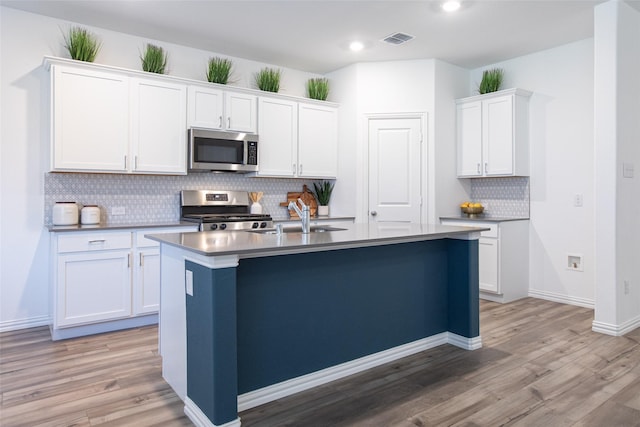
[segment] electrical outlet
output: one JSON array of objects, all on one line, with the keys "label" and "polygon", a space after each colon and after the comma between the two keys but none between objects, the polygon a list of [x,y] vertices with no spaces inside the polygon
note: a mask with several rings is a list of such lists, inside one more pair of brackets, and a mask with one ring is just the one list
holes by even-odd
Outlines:
[{"label": "electrical outlet", "polygon": [[583,271],[583,266],[582,255],[578,254],[567,254],[567,268],[568,270],[579,271]]},{"label": "electrical outlet", "polygon": [[624,280],[624,294],[627,295],[630,293],[630,282],[628,280]]},{"label": "electrical outlet", "polygon": [[582,207],[583,205],[583,195],[580,193],[576,193],[574,196],[574,207]]},{"label": "electrical outlet", "polygon": [[125,207],[119,206],[117,207],[112,207],[111,212],[111,214],[115,216],[124,215],[126,214],[126,210]]}]

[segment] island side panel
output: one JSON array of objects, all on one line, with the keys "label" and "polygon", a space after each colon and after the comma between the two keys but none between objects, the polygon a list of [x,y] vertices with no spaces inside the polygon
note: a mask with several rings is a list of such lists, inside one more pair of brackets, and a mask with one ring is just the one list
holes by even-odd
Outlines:
[{"label": "island side panel", "polygon": [[187,395],[209,419],[215,425],[222,425],[237,419],[237,371],[236,284],[236,268],[213,269],[185,260],[185,270],[193,273],[193,295],[186,295],[187,363]]},{"label": "island side panel", "polygon": [[478,240],[459,240],[453,239],[448,241],[449,250],[448,289],[449,324],[448,331],[466,338],[472,338],[479,337],[479,273]]},{"label": "island side panel", "polygon": [[241,394],[374,353],[448,331],[449,245],[447,239],[421,242],[241,260],[237,269],[238,327],[238,387]]}]

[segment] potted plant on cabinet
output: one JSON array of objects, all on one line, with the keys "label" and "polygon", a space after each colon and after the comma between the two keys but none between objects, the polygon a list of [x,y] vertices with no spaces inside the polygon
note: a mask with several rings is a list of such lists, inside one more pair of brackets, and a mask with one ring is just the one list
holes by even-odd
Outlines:
[{"label": "potted plant on cabinet", "polygon": [[502,83],[504,74],[504,70],[500,68],[494,68],[496,69],[484,70],[481,82],[479,86],[478,91],[480,94],[484,94],[498,91]]},{"label": "potted plant on cabinet", "polygon": [[318,202],[318,216],[329,216],[329,204],[331,196],[334,186],[335,185],[328,181],[324,181],[320,184],[314,182],[314,193],[316,198]]},{"label": "potted plant on cabinet", "polygon": [[329,83],[328,79],[324,78],[314,78],[308,80],[307,85],[307,90],[309,98],[314,99],[325,101],[327,99],[329,91]]},{"label": "potted plant on cabinet", "polygon": [[257,86],[260,90],[278,93],[280,85],[281,69],[264,68],[258,72],[255,76],[255,81]]},{"label": "potted plant on cabinet", "polygon": [[211,57],[208,62],[208,66],[206,76],[208,82],[226,85],[229,81],[230,76],[233,63],[230,59],[223,58],[217,57]]},{"label": "potted plant on cabinet", "polygon": [[143,71],[156,73],[159,74],[164,74],[167,63],[167,55],[163,48],[152,44],[148,43],[143,54],[140,57],[142,63],[142,67]]},{"label": "potted plant on cabinet", "polygon": [[88,62],[93,62],[101,46],[101,44],[93,33],[82,27],[71,27],[67,35],[64,35],[65,45],[72,59]]}]

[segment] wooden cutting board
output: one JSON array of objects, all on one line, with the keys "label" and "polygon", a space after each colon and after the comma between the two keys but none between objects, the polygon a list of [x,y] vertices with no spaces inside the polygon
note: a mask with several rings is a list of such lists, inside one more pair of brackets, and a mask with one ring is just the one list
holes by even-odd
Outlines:
[{"label": "wooden cutting board", "polygon": [[[303,192],[287,192],[287,202],[281,202],[279,206],[287,207],[291,201],[295,201],[299,208],[301,208],[300,203],[297,201],[299,197],[305,204],[309,206],[310,210],[310,216],[312,217],[316,216],[317,212],[317,202],[312,192],[308,189],[307,185],[303,185]],[[299,217],[295,210],[289,209],[290,218],[297,219]]]}]

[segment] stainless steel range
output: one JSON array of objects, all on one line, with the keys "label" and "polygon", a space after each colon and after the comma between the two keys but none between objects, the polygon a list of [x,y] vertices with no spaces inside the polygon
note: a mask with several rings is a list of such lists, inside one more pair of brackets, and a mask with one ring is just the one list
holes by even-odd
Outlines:
[{"label": "stainless steel range", "polygon": [[200,231],[230,230],[245,230],[274,227],[271,215],[250,213],[248,192],[208,190],[182,190],[181,195],[181,220],[198,223]]}]

